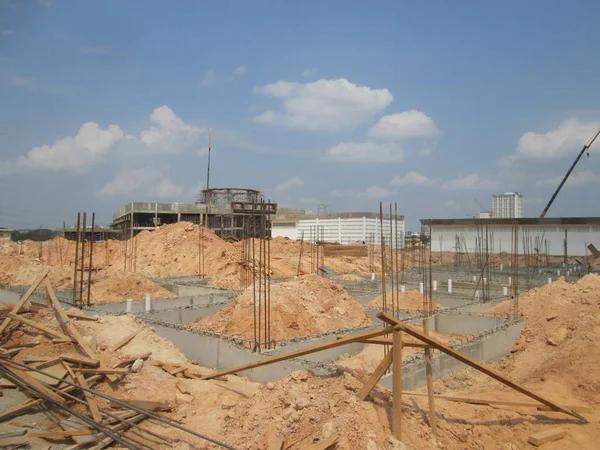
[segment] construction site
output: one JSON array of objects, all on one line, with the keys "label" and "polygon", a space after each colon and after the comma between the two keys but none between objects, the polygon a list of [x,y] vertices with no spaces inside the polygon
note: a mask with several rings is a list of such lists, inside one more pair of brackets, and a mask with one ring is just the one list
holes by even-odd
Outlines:
[{"label": "construction site", "polygon": [[[77,213],[76,226],[45,242],[5,240],[0,248],[0,442],[3,448],[64,449],[130,448],[226,449],[450,449],[593,448],[600,437],[600,376],[595,369],[600,362],[600,253],[594,244],[600,242],[600,218],[548,218],[544,217],[578,160],[600,131],[584,147],[539,218],[421,219],[420,240],[408,242],[397,203],[379,204],[379,212],[322,213],[279,207],[255,188],[203,188],[195,204],[132,202],[115,212],[111,228],[97,226],[95,213]],[[518,193],[500,195],[522,201]],[[521,206],[502,207],[521,212]]]}]

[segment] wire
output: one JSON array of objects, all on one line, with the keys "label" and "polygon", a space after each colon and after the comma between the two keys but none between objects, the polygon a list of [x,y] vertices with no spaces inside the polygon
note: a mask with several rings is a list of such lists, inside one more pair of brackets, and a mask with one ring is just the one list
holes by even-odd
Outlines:
[{"label": "wire", "polygon": [[45,393],[35,387],[17,376],[11,371],[4,366],[0,370],[6,378],[18,385],[34,392],[39,396],[61,409],[68,411],[68,412],[102,433],[126,447],[132,450],[142,450],[138,447],[130,444],[118,435],[82,414],[75,411],[67,406],[52,398]]},{"label": "wire", "polygon": [[193,431],[181,426],[175,422],[138,407],[135,406],[121,400],[102,393],[92,389],[90,389],[43,371],[12,360],[1,360],[3,361],[12,364],[30,371],[34,371],[82,390],[108,400],[154,419],[172,426],[193,435],[230,450],[237,450],[236,448],[199,433]]}]

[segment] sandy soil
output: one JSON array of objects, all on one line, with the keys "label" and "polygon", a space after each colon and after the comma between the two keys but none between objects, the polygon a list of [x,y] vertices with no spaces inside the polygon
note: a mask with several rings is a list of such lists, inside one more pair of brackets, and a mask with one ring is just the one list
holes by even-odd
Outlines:
[{"label": "sandy soil", "polygon": [[[313,274],[309,274],[289,281],[271,286],[271,337],[277,340],[346,328],[356,327],[371,324],[370,319],[362,306],[336,283]],[[231,304],[212,316],[200,319],[191,325],[227,334],[252,338],[254,334],[253,322],[254,304],[254,292],[252,286],[233,300]]]}]

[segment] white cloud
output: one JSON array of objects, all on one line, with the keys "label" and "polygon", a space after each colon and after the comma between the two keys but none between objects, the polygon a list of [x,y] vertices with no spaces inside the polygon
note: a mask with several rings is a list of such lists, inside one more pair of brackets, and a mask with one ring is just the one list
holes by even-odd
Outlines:
[{"label": "white cloud", "polygon": [[413,110],[384,116],[368,131],[371,137],[389,140],[396,140],[414,138],[431,138],[438,135],[439,131],[432,119],[421,111]]},{"label": "white cloud", "polygon": [[69,170],[82,170],[101,160],[111,149],[116,143],[123,139],[124,133],[118,125],[110,125],[104,130],[97,124],[89,121],[81,126],[76,136],[59,139],[53,145],[44,145],[32,148],[25,156],[21,156],[15,162],[0,162],[0,171],[6,173],[30,170],[50,170],[54,171]]},{"label": "white cloud", "polygon": [[10,35],[14,33],[14,31],[10,29],[4,29],[0,30],[0,36],[6,36]]},{"label": "white cloud", "polygon": [[131,135],[126,135],[118,125],[113,124],[104,129],[94,122],[87,122],[82,125],[75,136],[70,136],[59,139],[53,144],[34,147],[25,155],[21,156],[14,161],[0,161],[0,173],[13,173],[31,170],[44,170],[59,171],[63,170],[80,171],[107,159],[110,152],[123,156],[132,157],[143,157],[152,154],[171,154],[181,152],[196,144],[203,131],[200,128],[186,124],[168,106],[161,106],[153,111],[150,116],[151,127],[141,133],[139,138]]},{"label": "white cloud", "polygon": [[247,69],[247,67],[243,65],[239,65],[241,66],[236,67],[234,71],[234,73],[240,75],[246,73]]},{"label": "white cloud", "polygon": [[436,184],[442,181],[438,178],[430,178],[420,173],[415,171],[411,171],[402,177],[396,175],[389,183],[389,185],[394,186],[410,185],[425,186]]},{"label": "white cloud", "polygon": [[497,183],[491,180],[482,179],[477,173],[473,173],[462,177],[458,177],[450,181],[446,182],[441,185],[442,189],[447,190],[490,190],[497,189]]},{"label": "white cloud", "polygon": [[358,193],[356,196],[357,198],[366,199],[383,199],[388,198],[393,195],[394,192],[378,186],[370,186],[363,191]]},{"label": "white cloud", "polygon": [[159,181],[156,185],[156,191],[158,198],[174,198],[181,195],[183,191],[183,188],[177,185],[175,185],[171,179],[167,177]]},{"label": "white cloud", "polygon": [[280,192],[291,189],[296,187],[300,187],[304,185],[304,181],[298,176],[294,176],[280,183],[275,186],[275,190],[276,192]]},{"label": "white cloud", "polygon": [[165,199],[174,199],[182,194],[183,188],[173,183],[169,177],[165,177],[161,170],[153,168],[146,167],[142,168],[123,170],[117,173],[114,179],[103,186],[97,194],[101,197],[112,197],[137,195]]},{"label": "white cloud", "polygon": [[363,163],[379,163],[398,162],[402,160],[404,155],[403,151],[400,145],[396,143],[377,143],[368,141],[360,143],[341,143],[330,149],[325,153],[325,158],[333,161],[354,163],[358,162]]},{"label": "white cloud", "polygon": [[38,3],[48,8],[51,8],[53,5],[53,1],[51,0],[38,0]]},{"label": "white cloud", "polygon": [[255,88],[256,93],[282,99],[282,110],[278,112],[272,110],[262,114],[255,118],[257,122],[262,123],[277,124],[297,129],[335,131],[352,127],[358,124],[371,120],[375,114],[385,109],[394,98],[388,89],[374,89],[364,86],[358,86],[345,79],[328,80],[322,79],[311,83],[298,83],[283,81],[279,81],[273,84]]},{"label": "white cloud", "polygon": [[206,71],[205,75],[203,79],[200,83],[200,86],[205,87],[206,87],[214,83],[216,79],[216,75],[215,70],[211,69],[207,71]]},{"label": "white cloud", "polygon": [[[583,171],[581,172],[575,172],[571,174],[571,175],[565,184],[565,186],[577,187],[600,182],[600,174],[594,173],[590,171]],[[541,185],[551,185],[557,187],[564,177],[564,175],[555,177],[543,180],[539,180],[535,183]]]},{"label": "white cloud", "polygon": [[575,156],[583,146],[599,128],[598,122],[590,123],[583,123],[574,118],[570,118],[559,125],[557,129],[544,133],[527,132],[522,135],[518,142],[516,152],[501,160],[501,164],[505,165],[509,165],[517,160],[543,158],[547,159],[554,158],[559,158],[565,156]]},{"label": "white cloud", "polygon": [[149,129],[141,132],[140,137],[140,141],[156,152],[163,153],[178,153],[198,141],[203,132],[203,130],[195,126],[189,125],[176,115],[172,109],[165,105],[155,109],[150,115],[149,119],[152,125]]},{"label": "white cloud", "polygon": [[312,76],[316,74],[317,70],[316,68],[308,68],[304,70],[301,75],[304,77],[308,77]]},{"label": "white cloud", "polygon": [[356,194],[353,190],[345,189],[336,189],[332,191],[328,194],[332,197],[348,197],[355,196]]}]

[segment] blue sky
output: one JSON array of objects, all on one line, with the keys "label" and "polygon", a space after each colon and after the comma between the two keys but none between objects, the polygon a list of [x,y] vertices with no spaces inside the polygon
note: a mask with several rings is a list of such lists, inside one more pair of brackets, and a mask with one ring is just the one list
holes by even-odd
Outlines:
[{"label": "blue sky", "polygon": [[[192,201],[206,180],[207,126],[213,127],[213,161],[210,186],[247,186],[262,189],[267,197],[281,205],[315,209],[322,202],[336,211],[377,210],[379,201],[397,202],[412,229],[420,218],[464,217],[480,209],[474,199],[491,208],[491,194],[514,190],[524,193],[526,216],[537,216],[583,144],[600,125],[600,65],[597,56],[600,33],[597,24],[600,3],[594,1],[416,2],[376,1],[215,1],[0,1],[0,227],[54,227],[73,222],[77,211],[96,211],[101,222],[110,223],[113,210],[131,201]],[[553,206],[550,216],[599,216],[600,141],[582,161]]]}]

